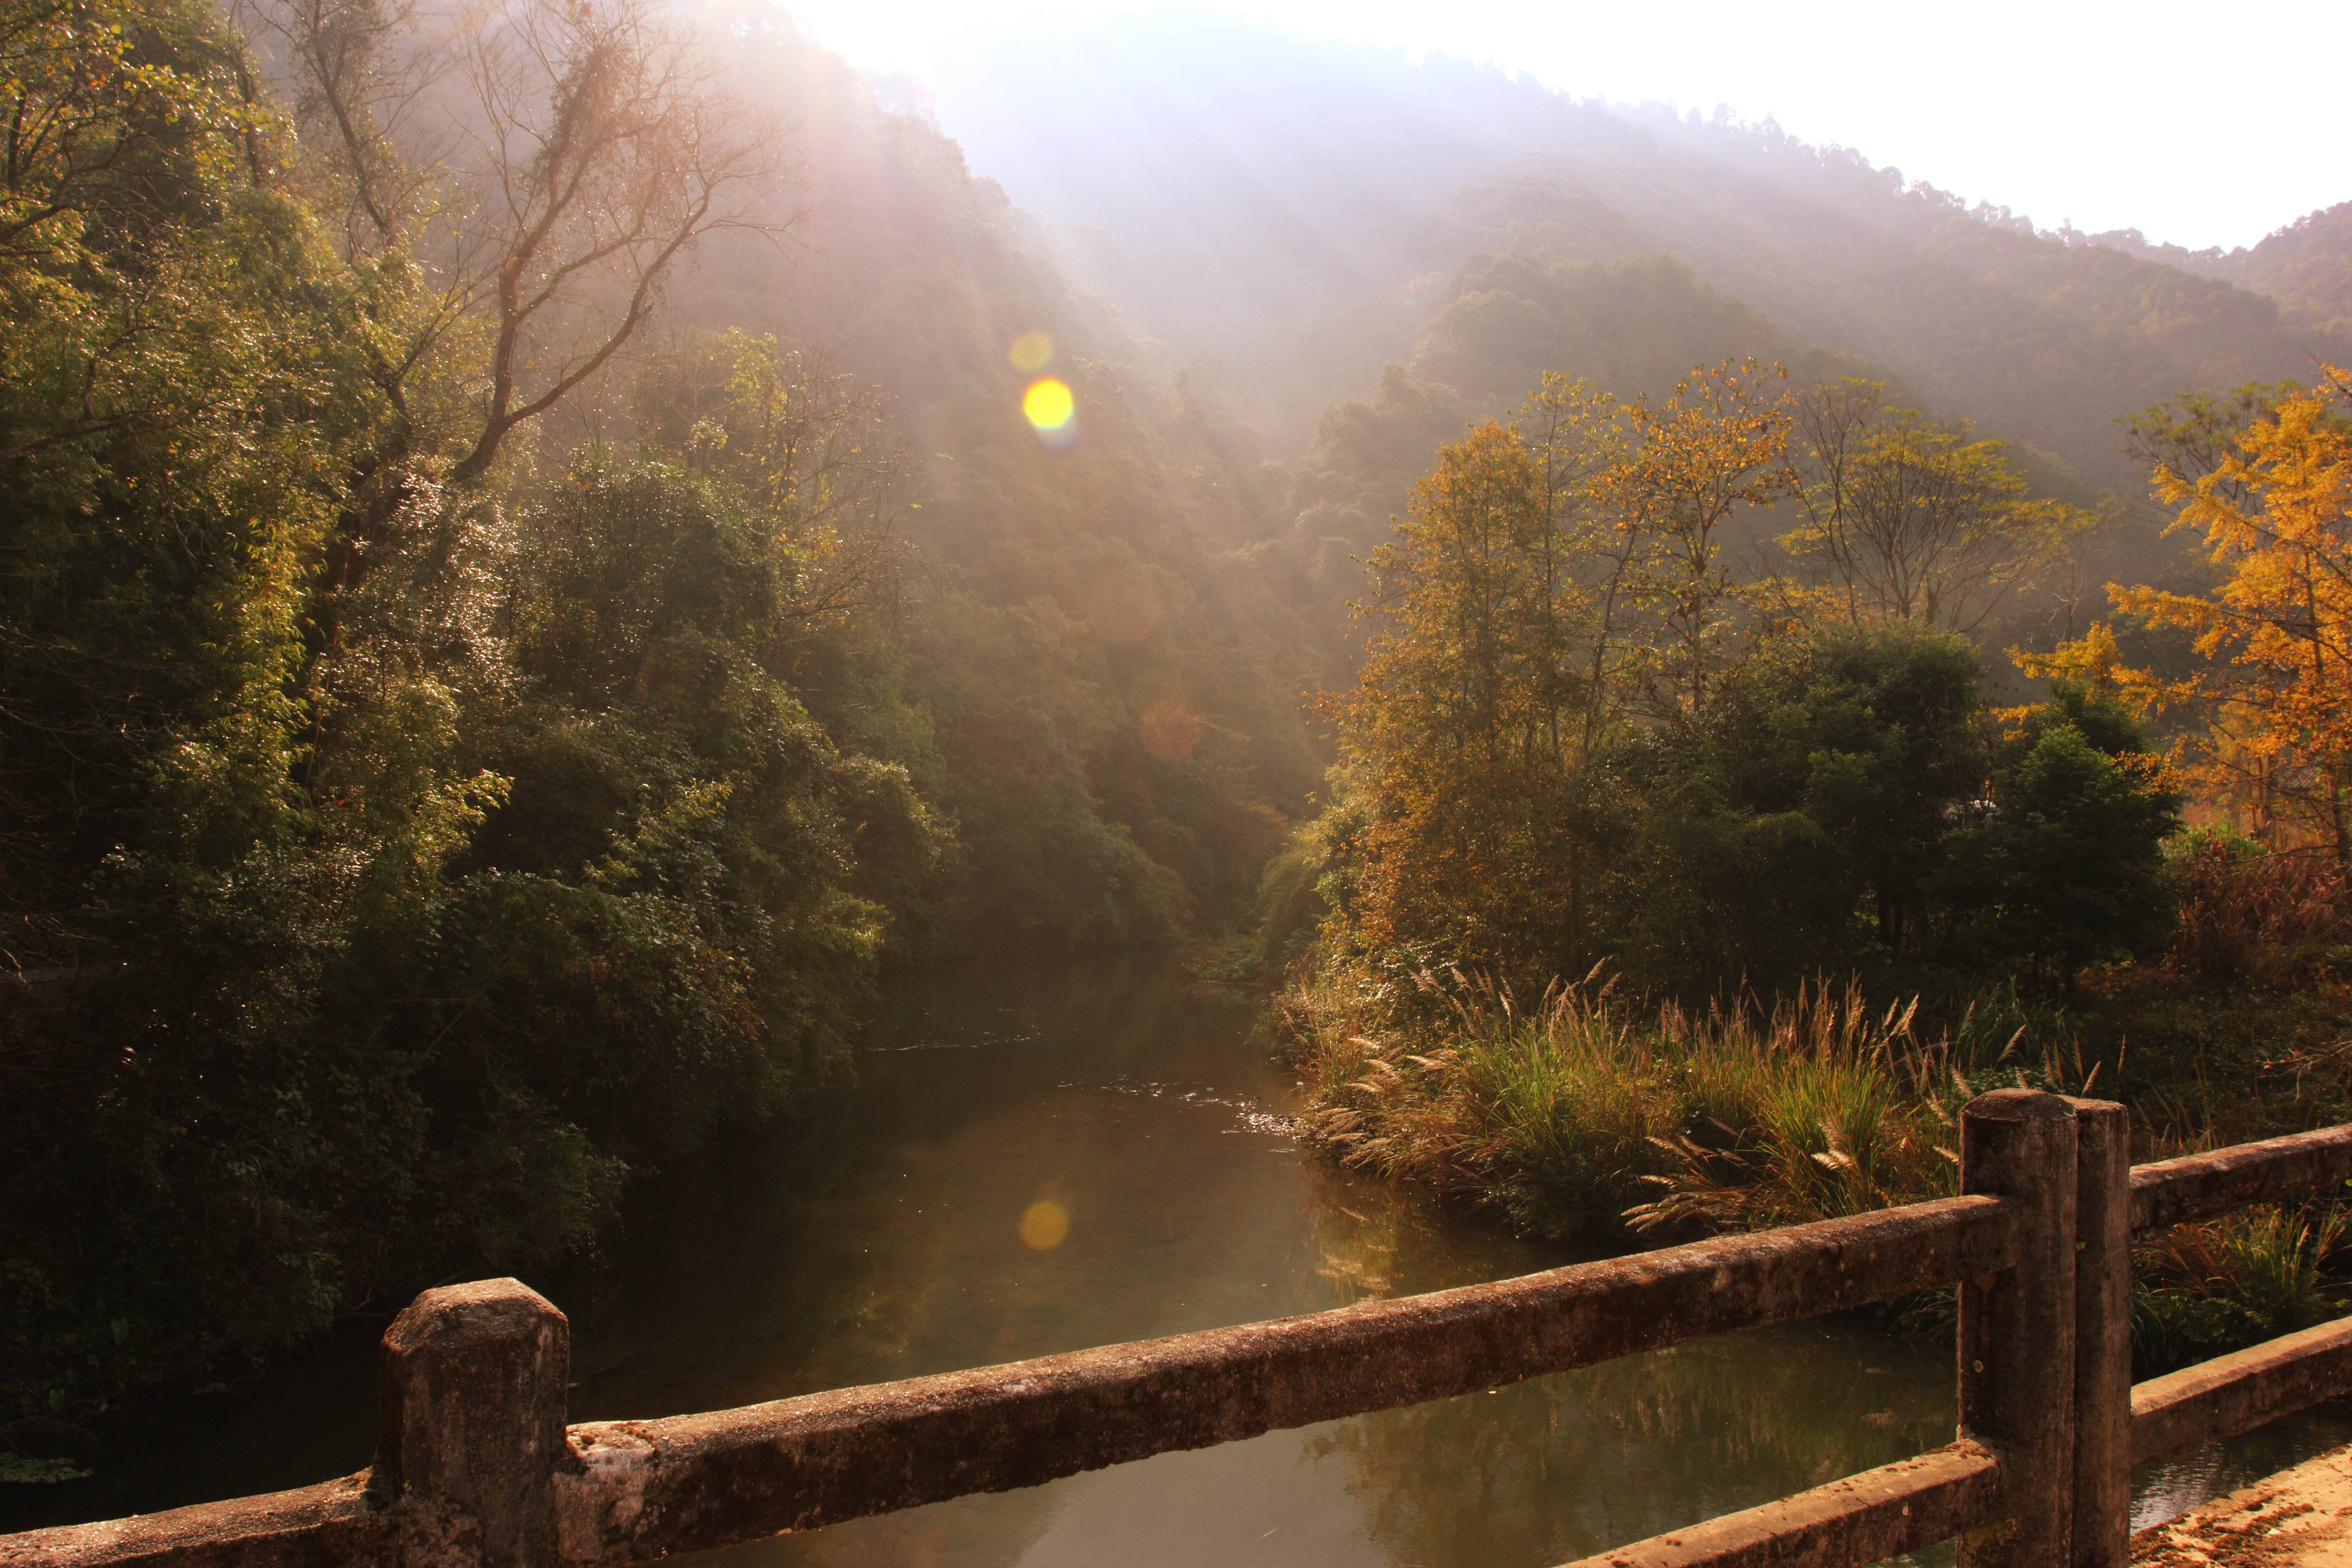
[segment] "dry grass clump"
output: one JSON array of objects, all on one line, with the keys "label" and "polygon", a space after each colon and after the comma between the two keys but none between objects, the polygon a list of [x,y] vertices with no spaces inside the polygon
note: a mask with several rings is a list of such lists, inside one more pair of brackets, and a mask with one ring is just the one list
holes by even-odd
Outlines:
[{"label": "dry grass clump", "polygon": [[[1748,1229],[1855,1213],[1956,1191],[1955,1109],[1973,1092],[1961,1069],[1984,1050],[1972,1037],[1974,1016],[1955,1034],[1927,1040],[1916,1032],[1917,1003],[1873,1010],[1853,987],[1807,987],[1772,1005],[1637,1008],[1596,976],[1549,990],[1532,1009],[1519,1007],[1507,985],[1454,973],[1414,978],[1430,1008],[1408,1009],[1364,980],[1325,978],[1293,989],[1281,1024],[1293,1038],[1308,1092],[1307,1134],[1349,1163],[1499,1208],[1518,1228],[1555,1237],[1616,1223],[1662,1232]],[[2021,1026],[2004,1044],[2012,1054],[2025,1036]]]}]

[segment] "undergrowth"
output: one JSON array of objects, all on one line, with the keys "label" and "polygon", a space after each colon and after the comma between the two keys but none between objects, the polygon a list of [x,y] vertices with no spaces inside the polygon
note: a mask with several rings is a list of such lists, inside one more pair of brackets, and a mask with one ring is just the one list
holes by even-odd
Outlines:
[{"label": "undergrowth", "polygon": [[[1277,1001],[1272,1025],[1305,1080],[1304,1134],[1345,1163],[1496,1212],[1515,1230],[1552,1238],[1658,1240],[1801,1223],[1950,1194],[1958,1190],[1958,1108],[1982,1089],[2017,1085],[2068,1093],[2098,1092],[2108,1061],[2084,1053],[2074,1019],[2000,988],[1931,1027],[1916,998],[1876,1007],[1853,986],[1807,986],[1774,1003],[1747,997],[1701,1011],[1639,1004],[1597,974],[1523,1003],[1504,983],[1452,971],[1417,973],[1403,986],[1357,972],[1295,979]],[[2136,1254],[2135,1357],[2143,1373],[2185,1363],[2337,1315],[2346,1284],[2331,1268],[2346,1223],[2334,1206],[2251,1210],[2168,1232]],[[1922,1323],[1943,1316],[1931,1302],[1901,1309]]]}]

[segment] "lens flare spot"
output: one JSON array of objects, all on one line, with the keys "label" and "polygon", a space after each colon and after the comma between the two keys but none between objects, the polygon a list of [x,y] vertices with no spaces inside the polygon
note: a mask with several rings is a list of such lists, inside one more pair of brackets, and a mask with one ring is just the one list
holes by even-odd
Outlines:
[{"label": "lens flare spot", "polygon": [[1169,698],[1151,704],[1141,716],[1139,729],[1141,742],[1148,753],[1160,761],[1173,762],[1187,759],[1205,733],[1206,724],[1200,715],[1180,699]]},{"label": "lens flare spot", "polygon": [[1070,425],[1075,415],[1075,401],[1070,388],[1059,378],[1045,377],[1034,382],[1027,389],[1023,399],[1023,411],[1029,422],[1041,433],[1059,432]]},{"label": "lens flare spot", "polygon": [[1053,339],[1043,331],[1031,331],[1014,339],[1008,351],[1008,359],[1016,369],[1032,374],[1043,370],[1052,362],[1055,352]]},{"label": "lens flare spot", "polygon": [[1028,1248],[1040,1251],[1053,1250],[1066,1239],[1069,1226],[1068,1214],[1063,1205],[1050,1199],[1040,1199],[1023,1212],[1019,1226],[1020,1238]]}]

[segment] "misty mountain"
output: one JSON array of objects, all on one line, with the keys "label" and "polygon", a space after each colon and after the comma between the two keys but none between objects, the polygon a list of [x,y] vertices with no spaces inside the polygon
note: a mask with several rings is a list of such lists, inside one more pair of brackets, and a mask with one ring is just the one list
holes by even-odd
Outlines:
[{"label": "misty mountain", "polygon": [[[1664,255],[1706,288],[1770,321],[1781,342],[1852,356],[1899,378],[1929,402],[2058,456],[2095,485],[2135,482],[2119,452],[2114,420],[2174,392],[2297,375],[2316,353],[2344,353],[2345,220],[2325,214],[2231,261],[2034,227],[2029,218],[1959,200],[1843,148],[1811,146],[1763,125],[1571,99],[1488,67],[1303,39],[1225,16],[1186,10],[1102,22],[1082,36],[973,52],[929,83],[929,106],[977,168],[1055,226],[1073,273],[1192,368],[1213,395],[1290,451],[1304,444],[1321,408],[1372,389],[1383,362],[1420,362],[1430,375],[1455,374],[1465,300],[1496,316],[1495,257],[1517,257],[1534,268]],[[1606,357],[1586,361],[1575,331],[1553,340],[1530,318],[1520,357],[1643,390]],[[1457,387],[1477,402],[1510,388]]]},{"label": "misty mountain", "polygon": [[2304,216],[2273,232],[2253,247],[2191,251],[2177,245],[2151,244],[2136,228],[2092,236],[2096,244],[2112,247],[2202,276],[2231,282],[2275,300],[2289,324],[2340,338],[2352,329],[2352,202],[2344,202]]}]

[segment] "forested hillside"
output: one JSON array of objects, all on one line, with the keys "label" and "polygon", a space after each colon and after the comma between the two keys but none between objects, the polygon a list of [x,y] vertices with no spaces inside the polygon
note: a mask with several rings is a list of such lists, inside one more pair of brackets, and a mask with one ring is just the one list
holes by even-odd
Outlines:
[{"label": "forested hillside", "polygon": [[[2321,214],[2231,259],[2158,252],[2126,237],[2038,230],[2027,217],[1960,201],[1843,149],[1811,147],[1765,125],[1581,100],[1465,62],[1317,42],[1207,13],[1170,9],[944,65],[922,101],[986,168],[1049,223],[1074,271],[1185,366],[1228,451],[1268,458],[1257,488],[1278,521],[1278,593],[1302,604],[1323,679],[1345,681],[1360,655],[1346,605],[1437,446],[1479,418],[1510,415],[1548,372],[1585,379],[1622,397],[1660,396],[1692,368],[1747,355],[1785,365],[1801,387],[1855,375],[1881,382],[1900,403],[2000,441],[2037,493],[2096,514],[2029,592],[2008,599],[1984,640],[2044,646],[2084,629],[2108,580],[2192,581],[2199,569],[2145,497],[2147,462],[2124,422],[2171,396],[2309,378],[2315,363],[2352,351],[2323,300],[2352,272],[2352,248]],[[1730,555],[1751,578],[1795,569],[1775,542],[1791,520],[1774,512],[1735,531]]]},{"label": "forested hillside", "polygon": [[[714,247],[678,294],[679,316],[708,326],[741,326],[834,347],[841,362],[887,390],[921,454],[923,496],[899,524],[913,561],[905,635],[911,689],[935,726],[932,795],[965,829],[943,916],[955,942],[1039,931],[1056,941],[1162,939],[1245,905],[1255,866],[1280,826],[1267,803],[1292,811],[1315,785],[1283,617],[1223,556],[1265,530],[1248,478],[1209,437],[1163,356],[1147,358],[1102,304],[1075,292],[1040,252],[1038,229],[929,125],[877,109],[865,84],[823,51],[788,44],[787,58],[739,62],[745,89],[826,110],[804,116],[797,135],[809,161],[785,259],[757,240]],[[1021,416],[1019,396],[1036,369],[1049,369],[1076,392],[1076,438],[1048,447]],[[1029,332],[1051,341],[1051,364],[1023,371],[1007,350]]]},{"label": "forested hillside", "polygon": [[2249,247],[2192,251],[2176,245],[2151,245],[2138,230],[2117,231],[2092,236],[2095,241],[2206,277],[2231,282],[2276,300],[2288,325],[2338,340],[2352,328],[2352,203],[2342,203],[2296,218]]},{"label": "forested hillside", "polygon": [[[1034,230],[932,126],[881,111],[856,75],[771,17],[709,18],[714,35],[627,8],[516,5],[472,33],[424,37],[370,7],[183,5],[18,8],[0,48],[23,144],[1,231],[0,454],[11,502],[0,552],[0,880],[8,990],[0,1003],[0,1382],[30,1408],[75,1407],[299,1335],[355,1304],[460,1268],[510,1269],[581,1246],[635,1173],[835,1079],[881,964],[981,946],[1161,943],[1235,918],[1315,781],[1284,624],[1225,553],[1267,526],[1168,377],[1038,257]],[[1023,408],[1045,372],[1076,411],[1041,429]]]}]

